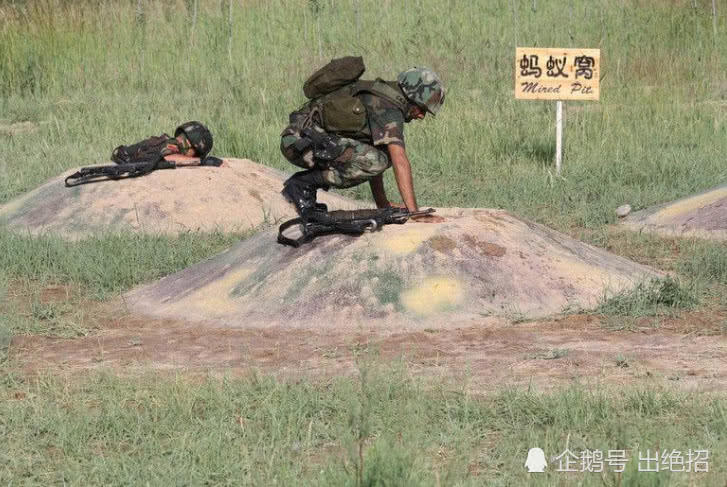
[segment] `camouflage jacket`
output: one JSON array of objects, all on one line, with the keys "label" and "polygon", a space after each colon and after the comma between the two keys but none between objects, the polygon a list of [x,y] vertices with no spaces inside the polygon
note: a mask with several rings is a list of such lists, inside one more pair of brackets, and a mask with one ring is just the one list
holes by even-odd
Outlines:
[{"label": "camouflage jacket", "polygon": [[[404,132],[405,114],[401,106],[384,97],[371,92],[362,92],[354,96],[360,99],[366,111],[366,122],[363,128],[357,132],[341,134],[346,137],[352,138],[376,146],[394,144],[405,147]],[[320,99],[310,101],[291,115],[291,123],[294,119],[303,120],[317,104],[325,103],[326,97],[336,95],[333,93]],[[396,82],[387,82],[388,86],[395,87],[399,91]],[[313,120],[320,125],[320,120]],[[402,93],[401,98],[405,100]]]},{"label": "camouflage jacket", "polygon": [[404,136],[404,131],[405,115],[400,108],[391,102],[379,96],[369,93],[364,93],[359,95],[367,111],[368,126],[364,130],[362,134],[365,138],[365,140],[375,146],[393,144],[405,147]]}]

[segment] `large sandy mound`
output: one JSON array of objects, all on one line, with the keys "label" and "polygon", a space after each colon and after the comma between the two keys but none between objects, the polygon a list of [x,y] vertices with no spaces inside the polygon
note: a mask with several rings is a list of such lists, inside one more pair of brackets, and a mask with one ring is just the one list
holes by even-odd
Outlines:
[{"label": "large sandy mound", "polygon": [[624,220],[623,224],[635,230],[651,232],[672,236],[691,236],[719,240],[727,240],[727,184],[696,195],[680,199],[673,202],[636,212]]},{"label": "large sandy mound", "polygon": [[[11,229],[35,234],[52,233],[71,239],[77,239],[94,233],[132,231],[174,234],[187,231],[233,231],[244,230],[295,216],[295,210],[280,194],[286,174],[248,160],[238,159],[225,159],[222,167],[186,167],[173,170],[159,170],[142,177],[111,181],[105,181],[68,188],[64,184],[64,179],[71,171],[12,201],[0,208],[0,221]],[[319,191],[319,200],[336,209],[352,209],[367,206],[362,202],[358,202],[330,193]]]},{"label": "large sandy mound", "polygon": [[276,244],[274,230],[262,232],[238,244],[223,254],[129,293],[125,299],[131,309],[148,315],[196,320],[212,320],[229,327],[302,326],[318,328],[366,327],[403,328],[441,327],[494,315],[514,319],[544,316],[570,309],[591,309],[606,295],[629,288],[647,278],[659,275],[654,270],[580,242],[542,226],[519,219],[504,211],[447,209],[438,211],[447,221],[439,224],[412,223],[385,226],[381,231],[357,237],[334,235],[319,238],[297,249]]}]

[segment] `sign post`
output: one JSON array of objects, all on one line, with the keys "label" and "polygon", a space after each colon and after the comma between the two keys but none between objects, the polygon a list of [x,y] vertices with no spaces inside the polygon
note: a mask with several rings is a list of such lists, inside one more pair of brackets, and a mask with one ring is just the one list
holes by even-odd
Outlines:
[{"label": "sign post", "polygon": [[555,157],[556,173],[560,175],[562,158],[563,108],[563,100],[598,100],[600,96],[600,49],[527,48],[517,47],[516,52],[515,75],[515,99],[536,100],[556,100],[556,152]]},{"label": "sign post", "polygon": [[563,118],[563,103],[561,99],[556,102],[556,154],[555,158],[556,168],[556,174],[560,174],[561,170],[562,156],[562,140]]}]

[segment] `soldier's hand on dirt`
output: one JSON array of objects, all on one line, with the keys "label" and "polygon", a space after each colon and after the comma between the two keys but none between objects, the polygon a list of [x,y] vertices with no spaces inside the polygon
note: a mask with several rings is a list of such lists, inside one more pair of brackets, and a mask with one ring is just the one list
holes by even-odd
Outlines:
[{"label": "soldier's hand on dirt", "polygon": [[415,216],[411,217],[411,220],[418,223],[443,223],[446,219],[442,217],[437,215],[426,214],[428,215],[423,215]]},{"label": "soldier's hand on dirt", "polygon": [[389,202],[388,206],[393,208],[402,209],[407,209],[406,205],[402,203],[397,203]]}]

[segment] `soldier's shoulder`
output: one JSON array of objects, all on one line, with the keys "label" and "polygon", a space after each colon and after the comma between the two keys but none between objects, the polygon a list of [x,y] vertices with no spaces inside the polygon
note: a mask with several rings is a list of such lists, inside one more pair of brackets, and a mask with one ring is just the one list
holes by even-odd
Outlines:
[{"label": "soldier's shoulder", "polygon": [[362,96],[362,101],[371,115],[372,114],[383,116],[387,116],[395,118],[403,118],[404,114],[400,107],[383,97],[371,93],[367,93]]},{"label": "soldier's shoulder", "polygon": [[388,109],[395,109],[399,110],[398,106],[389,100],[385,98],[374,93],[363,93],[362,96],[362,100],[365,104],[370,105],[377,108]]}]

